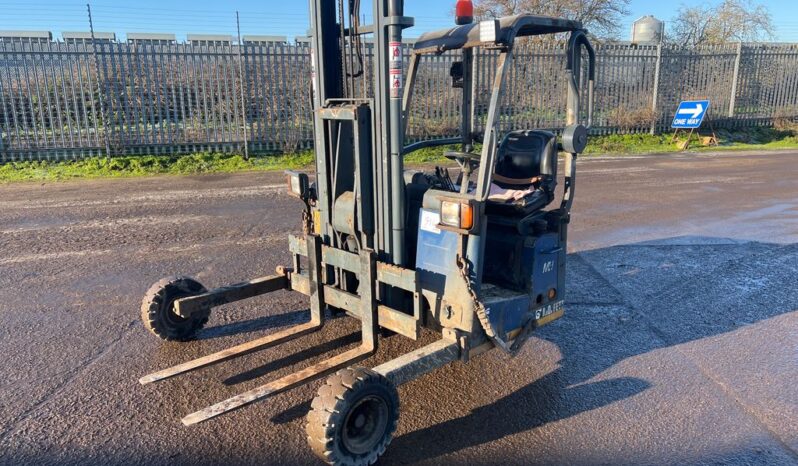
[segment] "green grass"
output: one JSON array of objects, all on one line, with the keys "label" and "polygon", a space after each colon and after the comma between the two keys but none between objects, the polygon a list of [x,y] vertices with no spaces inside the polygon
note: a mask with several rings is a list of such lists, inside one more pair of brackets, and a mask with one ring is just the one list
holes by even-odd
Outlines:
[{"label": "green grass", "polygon": [[203,153],[181,156],[126,156],[110,158],[92,158],[76,161],[40,162],[13,162],[0,166],[0,182],[31,181],[55,181],[79,178],[99,178],[132,177],[159,175],[180,175],[210,173],[223,173],[247,171],[268,171],[303,168],[312,164],[314,159],[312,150],[294,154],[263,156],[254,156],[246,161],[242,155],[214,153]]},{"label": "green grass", "polygon": [[[792,130],[778,130],[771,128],[750,128],[733,132],[721,130],[717,132],[720,142],[720,146],[702,147],[695,139],[688,150],[697,152],[706,151],[788,149],[798,149],[798,131]],[[632,155],[682,152],[677,143],[673,143],[673,133],[655,135],[645,134],[636,134],[596,136],[591,137],[585,156],[608,155]],[[442,162],[446,160],[441,154],[447,150],[459,150],[459,146],[445,146],[421,149],[408,155],[405,160],[409,163],[425,164]],[[679,142],[687,139],[685,134],[678,137]],[[474,149],[481,150],[481,146]]]},{"label": "green grass", "polygon": [[[442,163],[448,161],[442,154],[447,151],[459,151],[463,149],[458,145],[447,145],[445,146],[429,147],[418,150],[406,155],[404,160],[408,164],[423,164]],[[481,151],[481,145],[476,145],[474,149],[475,153]]]},{"label": "green grass", "polygon": [[[23,181],[55,181],[82,178],[136,177],[158,175],[178,175],[251,171],[269,171],[305,168],[312,166],[314,158],[312,150],[294,154],[274,155],[258,155],[246,160],[239,154],[203,153],[181,156],[125,156],[110,158],[91,158],[77,161],[39,162],[12,162],[0,166],[0,183]],[[718,131],[721,146],[703,147],[693,144],[691,151],[789,149],[798,148],[798,130],[778,130],[771,128],[751,128],[732,132]],[[672,134],[653,135],[645,134],[593,136],[585,155],[613,154],[618,155],[680,152],[678,146],[671,142]],[[446,161],[442,154],[447,150],[459,150],[456,145],[421,149],[406,156],[406,163],[412,165],[439,163]]]},{"label": "green grass", "polygon": [[[731,131],[722,130],[716,131],[721,145],[704,147],[694,140],[689,150],[699,152],[703,151],[744,150],[787,149],[798,148],[798,132],[791,130],[779,130],[771,128],[758,127]],[[673,132],[659,135],[641,134],[612,135],[592,137],[585,155],[601,155],[610,154],[614,155],[635,154],[670,153],[681,151],[677,144],[672,142]],[[679,136],[680,141],[686,140],[687,135],[683,134]]]}]

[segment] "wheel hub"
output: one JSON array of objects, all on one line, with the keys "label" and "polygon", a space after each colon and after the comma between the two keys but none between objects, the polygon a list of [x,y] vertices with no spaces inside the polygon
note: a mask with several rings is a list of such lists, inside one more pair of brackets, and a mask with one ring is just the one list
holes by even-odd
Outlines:
[{"label": "wheel hub", "polygon": [[189,320],[185,318],[176,313],[174,307],[174,302],[179,298],[175,298],[170,301],[167,304],[165,312],[165,316],[168,322],[173,325],[179,325]]},{"label": "wheel hub", "polygon": [[389,410],[385,401],[374,395],[360,400],[352,409],[345,420],[342,438],[343,443],[347,450],[355,454],[364,454],[370,452],[381,439],[387,427]]}]

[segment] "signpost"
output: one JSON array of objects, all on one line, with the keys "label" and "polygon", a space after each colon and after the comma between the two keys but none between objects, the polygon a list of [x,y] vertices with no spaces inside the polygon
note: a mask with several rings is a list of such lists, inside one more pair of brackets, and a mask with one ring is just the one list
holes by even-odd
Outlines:
[{"label": "signpost", "polygon": [[677,129],[697,129],[701,126],[709,108],[710,104],[710,100],[702,100],[698,101],[682,101],[677,109],[676,114],[672,123],[672,128]]},{"label": "signpost", "polygon": [[[677,109],[671,127],[676,130],[674,134],[673,141],[675,141],[678,135],[680,130],[690,130],[687,141],[683,145],[683,149],[687,149],[692,139],[694,132],[700,129],[705,119],[710,107],[710,100],[693,100],[691,101],[682,101]],[[717,139],[712,129],[713,133],[708,144],[717,144]]]}]

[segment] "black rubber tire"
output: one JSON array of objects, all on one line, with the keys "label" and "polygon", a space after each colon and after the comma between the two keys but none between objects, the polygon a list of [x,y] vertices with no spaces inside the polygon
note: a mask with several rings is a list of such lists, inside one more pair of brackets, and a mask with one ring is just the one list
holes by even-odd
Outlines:
[{"label": "black rubber tire", "polygon": [[[400,407],[398,393],[395,386],[383,376],[367,368],[353,367],[339,371],[328,379],[325,385],[321,386],[311,405],[311,409],[307,416],[306,431],[309,445],[315,454],[330,465],[370,465],[376,462],[390,443],[397,426]],[[362,439],[361,430],[366,438]]]},{"label": "black rubber tire", "polygon": [[178,341],[182,342],[192,340],[208,321],[211,310],[209,309],[194,314],[189,318],[183,318],[175,313],[173,305],[175,300],[186,297],[201,294],[207,291],[204,286],[195,280],[187,277],[173,277],[163,279],[152,285],[145,295],[141,307],[141,318],[145,327],[153,334],[166,341]]}]

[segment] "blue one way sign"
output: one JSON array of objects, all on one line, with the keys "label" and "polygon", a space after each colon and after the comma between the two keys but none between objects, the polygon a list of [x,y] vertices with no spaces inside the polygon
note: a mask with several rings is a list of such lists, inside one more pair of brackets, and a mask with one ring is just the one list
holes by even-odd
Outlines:
[{"label": "blue one way sign", "polygon": [[685,101],[681,102],[672,123],[672,128],[679,129],[695,129],[700,128],[710,106],[710,100],[702,100],[700,101]]}]

